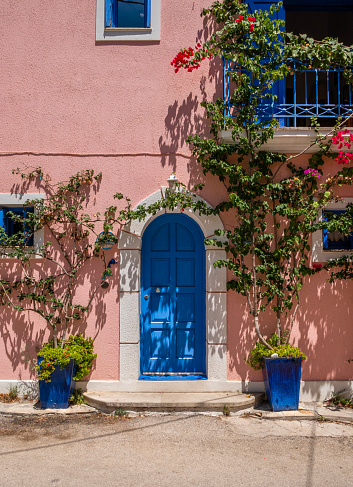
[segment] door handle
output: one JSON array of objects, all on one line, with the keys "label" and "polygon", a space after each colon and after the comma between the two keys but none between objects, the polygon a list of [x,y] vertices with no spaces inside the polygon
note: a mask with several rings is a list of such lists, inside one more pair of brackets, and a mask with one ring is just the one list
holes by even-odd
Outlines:
[{"label": "door handle", "polygon": [[147,300],[149,299],[149,295],[145,294],[147,295],[144,295],[144,299]]}]

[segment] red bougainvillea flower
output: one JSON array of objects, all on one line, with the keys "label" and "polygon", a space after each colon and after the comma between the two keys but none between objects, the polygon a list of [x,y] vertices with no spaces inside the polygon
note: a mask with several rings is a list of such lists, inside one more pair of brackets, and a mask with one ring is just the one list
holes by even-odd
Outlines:
[{"label": "red bougainvillea flower", "polygon": [[[353,142],[353,134],[350,133],[348,129],[344,129],[343,131],[337,132],[336,136],[332,136],[332,144],[334,145],[338,145],[338,149],[342,149],[343,145],[349,149],[351,149],[351,145],[350,142]],[[347,164],[353,161],[353,154],[340,150],[338,156],[335,160],[340,164]],[[349,139],[345,138],[345,135],[349,135]]]},{"label": "red bougainvillea flower", "polygon": [[318,263],[314,263],[313,266],[312,266],[315,271],[318,272],[323,269],[321,268],[323,267],[322,264]]},{"label": "red bougainvillea flower", "polygon": [[[202,61],[207,58],[210,59],[212,58],[212,53],[206,49],[203,50],[202,55],[200,51],[201,45],[199,41],[194,48],[190,47],[185,49],[181,49],[172,61],[171,64],[174,68],[176,74],[181,68],[185,68],[188,72],[192,72],[194,69],[198,69],[200,66],[200,56]],[[195,58],[195,54],[199,52],[198,58]]]},{"label": "red bougainvillea flower", "polygon": [[239,23],[243,21],[244,19],[244,17],[240,15],[238,19],[237,18],[236,23]]},{"label": "red bougainvillea flower", "polygon": [[254,24],[250,24],[249,27],[250,31],[252,32],[254,29]]},{"label": "red bougainvillea flower", "polygon": [[248,21],[253,22],[255,22],[257,20],[253,17],[248,16]]}]

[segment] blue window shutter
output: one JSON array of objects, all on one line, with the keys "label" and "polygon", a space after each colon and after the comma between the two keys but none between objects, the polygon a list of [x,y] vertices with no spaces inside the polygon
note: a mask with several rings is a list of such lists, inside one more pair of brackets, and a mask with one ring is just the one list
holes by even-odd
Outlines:
[{"label": "blue window shutter", "polygon": [[144,0],[145,8],[145,28],[150,28],[151,26],[151,0]]},{"label": "blue window shutter", "polygon": [[[249,13],[253,14],[256,10],[260,10],[269,11],[271,6],[272,5],[278,3],[274,0],[249,0],[247,1],[248,7]],[[285,20],[285,10],[284,12],[285,5],[278,13],[274,15],[275,20],[276,19]]]},{"label": "blue window shutter", "polygon": [[2,208],[0,208],[0,227],[5,229],[6,233],[7,233],[6,223],[6,219],[4,209]]},{"label": "blue window shutter", "polygon": [[[323,229],[323,249],[328,249],[328,232],[326,228],[324,231]],[[324,211],[322,214],[322,219],[323,221],[327,221],[326,213]]]},{"label": "blue window shutter", "polygon": [[114,8],[115,4],[115,0],[105,0],[105,27],[116,27],[115,23]]},{"label": "blue window shutter", "polygon": [[[248,5],[248,9],[249,13],[253,14],[257,10],[269,11],[271,6],[277,2],[274,0],[249,0],[246,2]],[[276,104],[282,104],[286,103],[286,84],[285,80],[280,80],[275,83],[272,88],[272,94],[276,95],[277,99]],[[285,11],[283,6],[278,12],[274,14],[273,18],[276,20],[285,20]],[[286,118],[279,118],[278,120],[280,126],[286,126]],[[260,118],[266,118],[264,116]],[[265,102],[268,103],[268,101]]]}]

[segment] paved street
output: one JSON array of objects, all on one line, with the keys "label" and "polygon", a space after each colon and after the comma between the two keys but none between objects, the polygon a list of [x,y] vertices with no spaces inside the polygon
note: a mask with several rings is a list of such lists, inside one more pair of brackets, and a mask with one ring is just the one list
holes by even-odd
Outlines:
[{"label": "paved street", "polygon": [[353,474],[352,450],[353,444],[353,425],[349,424],[308,421],[263,420],[251,417],[224,417],[185,413],[119,419],[96,414],[86,415],[31,417],[10,417],[0,416],[0,444],[1,486],[31,486],[42,487],[50,485],[67,487],[83,485],[90,486],[205,486],[210,487],[224,485],[253,487],[251,486],[339,486],[350,485]]}]

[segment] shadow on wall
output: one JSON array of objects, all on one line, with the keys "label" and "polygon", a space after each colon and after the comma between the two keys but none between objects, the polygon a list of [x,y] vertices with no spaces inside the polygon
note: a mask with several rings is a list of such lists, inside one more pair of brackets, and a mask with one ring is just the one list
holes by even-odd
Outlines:
[{"label": "shadow on wall", "polygon": [[[169,153],[172,155],[162,156],[161,162],[163,167],[168,164],[173,171],[177,171],[177,163],[178,155],[173,155],[185,147],[189,152],[189,145],[186,141],[187,137],[198,134],[202,137],[209,135],[210,125],[206,117],[206,110],[199,105],[203,101],[215,101],[222,96],[223,80],[222,64],[220,59],[203,60],[203,65],[209,62],[208,75],[198,76],[199,71],[195,70],[190,73],[182,70],[174,76],[184,77],[186,84],[190,78],[190,82],[194,82],[195,78],[200,80],[199,89],[197,93],[190,92],[181,104],[177,99],[169,106],[167,114],[165,118],[165,134],[159,138],[159,144],[161,153]],[[190,157],[187,167],[190,178],[189,183],[190,187],[197,183],[203,182],[203,176],[202,171],[194,158]],[[207,25],[204,20],[204,29],[199,31],[195,43],[206,41],[212,32],[213,25]]]},{"label": "shadow on wall", "polygon": [[[339,282],[332,285],[323,280],[326,276],[318,274],[306,282],[302,289],[301,302],[295,325],[293,329],[291,343],[299,347],[307,356],[307,360],[303,362],[302,373],[302,380],[306,382],[303,391],[314,399],[319,400],[322,394],[315,383],[310,381],[343,381],[339,385],[327,384],[332,392],[339,392],[345,388],[350,388],[353,375],[353,364],[349,364],[348,360],[353,358],[353,336],[352,315],[350,298],[353,293],[353,282]],[[244,299],[234,293],[228,293],[228,356],[229,380],[245,380],[262,381],[262,372],[255,372],[246,364],[244,360],[257,341],[251,318],[248,313]],[[275,328],[275,314],[269,311],[261,317],[262,329],[265,336],[274,332]]]},{"label": "shadow on wall", "polygon": [[[346,381],[353,378],[353,364],[349,364],[348,360],[353,358],[353,337],[352,314],[351,310],[353,290],[353,282],[349,281],[336,282],[333,285],[322,280],[328,276],[319,272],[308,281],[303,289],[302,308],[297,320],[299,324],[298,345],[307,355],[308,359],[304,362],[302,374],[303,379],[307,381],[304,388],[305,392],[311,392],[315,399],[316,390],[310,381],[322,380],[329,381]],[[337,392],[350,385],[339,384],[339,390],[331,390]]]},{"label": "shadow on wall", "polygon": [[[0,334],[5,353],[9,360],[13,371],[17,370],[21,365],[27,371],[32,379],[36,376],[32,365],[36,362],[36,354],[45,342],[52,336],[51,329],[44,319],[37,314],[31,311],[26,312],[14,310],[7,306],[1,306],[0,311],[0,317],[1,321]],[[94,341],[107,322],[107,306],[106,301],[109,295],[113,295],[117,305],[117,279],[109,278],[109,289],[99,288],[91,304],[89,316],[73,322],[69,329],[69,334],[76,334],[81,333],[85,336],[92,336]],[[76,302],[85,306],[97,285],[101,281],[102,268],[92,261],[88,261],[77,282]],[[13,272],[16,264],[10,261],[3,261],[1,266],[2,276],[10,276]],[[42,264],[36,264],[37,272],[47,277],[47,272],[42,270]],[[43,262],[47,269],[47,263]],[[66,286],[63,281],[62,286]]]},{"label": "shadow on wall", "polygon": [[[27,371],[31,378],[35,377],[34,366],[37,352],[47,340],[52,337],[51,328],[39,314],[32,311],[17,311],[7,305],[0,307],[0,317],[1,321],[0,334],[6,356],[11,364],[13,371],[18,370],[22,365],[19,379],[23,378],[23,370]],[[99,287],[92,301],[88,316],[84,315],[80,320],[75,320],[69,327],[69,334],[76,334],[81,333],[85,336],[91,336],[94,341],[107,322],[107,300],[110,304],[118,305],[117,291],[118,279],[109,276],[109,289]],[[75,304],[87,305],[93,293],[102,281],[102,275],[104,268],[102,260],[98,257],[92,257],[85,264],[77,276],[76,284],[73,292]],[[44,278],[58,274],[62,271],[53,263],[40,259],[33,259],[30,264],[34,276]],[[0,278],[18,280],[23,276],[20,264],[14,260],[3,258],[1,262],[1,273]],[[13,193],[27,193],[30,186],[27,180],[21,184],[15,184],[12,188]],[[68,286],[64,275],[58,282],[58,295]],[[99,191],[98,183],[96,187],[91,187],[91,192],[86,194],[86,203]],[[108,263],[113,257],[118,261],[114,248],[106,252],[106,262]],[[60,253],[58,247],[53,247],[54,256],[65,267],[65,261],[58,257]],[[20,303],[25,308],[34,307],[31,303],[24,301]],[[49,230],[45,235],[44,241],[50,240]],[[36,185],[38,190],[43,189],[40,182]],[[117,276],[118,269],[114,269],[113,274]],[[13,301],[15,297],[13,293],[11,297]]]}]

